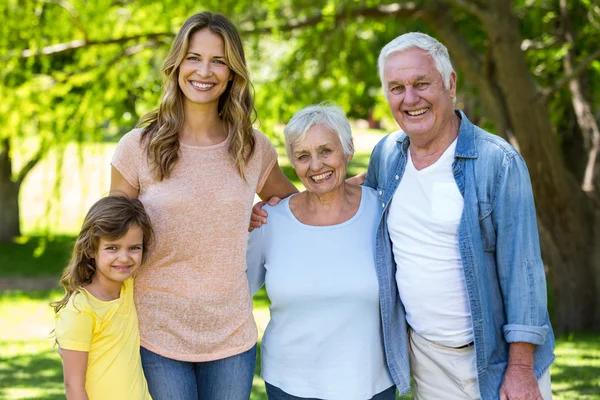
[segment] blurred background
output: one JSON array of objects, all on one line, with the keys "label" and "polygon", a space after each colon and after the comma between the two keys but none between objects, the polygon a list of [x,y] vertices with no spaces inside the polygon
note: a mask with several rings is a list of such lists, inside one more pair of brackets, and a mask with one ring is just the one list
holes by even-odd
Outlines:
[{"label": "blurred background", "polygon": [[[352,121],[357,151],[349,175],[365,171],[371,149],[383,135],[397,128],[381,92],[376,63],[380,48],[395,37],[409,31],[423,31],[436,37],[448,47],[458,76],[458,106],[473,122],[513,143],[528,163],[535,195],[543,253],[547,271],[551,318],[558,336],[557,361],[551,369],[555,399],[600,399],[600,61],[600,2],[596,0],[445,0],[386,1],[284,0],[161,1],[107,0],[0,0],[0,319],[0,399],[64,399],[61,364],[50,337],[53,315],[48,303],[60,295],[57,282],[88,206],[108,192],[112,151],[121,136],[133,128],[140,116],[156,107],[161,93],[161,67],[178,27],[193,13],[206,10],[223,13],[236,24],[244,41],[259,117],[255,126],[267,134],[280,152],[280,164],[290,179],[299,184],[283,153],[282,128],[293,113],[308,105],[330,99],[345,109]],[[260,292],[255,299],[255,315],[261,331],[268,321],[268,298]],[[252,399],[267,398],[257,369]]]}]

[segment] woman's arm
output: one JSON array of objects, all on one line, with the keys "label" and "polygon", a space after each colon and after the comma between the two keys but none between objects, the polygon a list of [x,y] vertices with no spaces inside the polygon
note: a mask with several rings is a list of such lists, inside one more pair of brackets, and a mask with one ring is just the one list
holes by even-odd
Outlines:
[{"label": "woman's arm", "polygon": [[63,361],[64,382],[66,395],[67,400],[89,400],[85,387],[85,383],[87,370],[88,356],[88,352],[62,349],[61,354]]},{"label": "woman's arm", "polygon": [[132,186],[127,181],[119,171],[115,167],[111,165],[111,174],[110,195],[124,195],[130,198],[137,198],[139,193],[137,189]]},{"label": "woman's arm", "polygon": [[258,194],[262,200],[267,201],[272,197],[284,198],[299,191],[297,189],[282,172],[277,162],[276,162],[269,174],[261,190]]}]

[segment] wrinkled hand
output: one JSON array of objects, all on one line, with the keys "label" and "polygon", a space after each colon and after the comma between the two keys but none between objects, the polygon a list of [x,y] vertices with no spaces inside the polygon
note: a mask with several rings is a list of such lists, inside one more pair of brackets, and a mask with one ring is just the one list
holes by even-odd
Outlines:
[{"label": "wrinkled hand", "polygon": [[525,365],[510,365],[510,363],[506,371],[502,385],[500,389],[500,400],[544,400],[540,392],[537,380],[531,366]]},{"label": "wrinkled hand", "polygon": [[267,217],[268,215],[266,211],[261,208],[266,204],[273,206],[277,205],[281,200],[279,197],[271,197],[268,202],[262,201],[258,202],[253,206],[250,220],[250,224],[247,232],[252,232],[254,229],[259,228],[263,225],[267,223]]},{"label": "wrinkled hand", "polygon": [[358,185],[362,185],[365,182],[366,178],[366,172],[364,172],[349,178],[344,181],[348,184]]}]

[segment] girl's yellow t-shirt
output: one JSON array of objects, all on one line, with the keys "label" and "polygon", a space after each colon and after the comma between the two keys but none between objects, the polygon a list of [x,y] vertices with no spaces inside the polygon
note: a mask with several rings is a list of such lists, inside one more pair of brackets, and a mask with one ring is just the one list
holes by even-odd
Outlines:
[{"label": "girl's yellow t-shirt", "polygon": [[137,314],[133,299],[133,279],[129,278],[123,284],[119,298],[108,302],[97,299],[85,289],[71,297],[68,303],[55,317],[55,329],[57,341],[61,349],[89,352],[86,379],[86,390],[90,400],[138,400],[151,399],[141,365],[140,350],[140,340]]}]

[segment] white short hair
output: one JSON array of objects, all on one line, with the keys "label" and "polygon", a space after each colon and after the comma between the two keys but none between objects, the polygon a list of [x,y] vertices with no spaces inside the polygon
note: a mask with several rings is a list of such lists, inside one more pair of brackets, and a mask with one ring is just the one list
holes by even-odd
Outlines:
[{"label": "white short hair", "polygon": [[284,129],[285,144],[288,157],[293,165],[292,146],[304,140],[307,131],[313,126],[318,125],[325,127],[337,134],[340,140],[344,153],[351,156],[354,154],[354,148],[352,142],[352,134],[350,124],[342,108],[330,102],[323,102],[317,105],[312,105],[305,108],[295,114],[288,123]]},{"label": "white short hair", "polygon": [[452,72],[454,72],[447,48],[440,42],[434,38],[426,34],[418,32],[411,32],[398,36],[381,49],[378,61],[378,69],[384,93],[387,93],[384,80],[384,68],[386,60],[394,53],[406,51],[413,48],[417,48],[426,51],[433,59],[436,69],[441,74],[445,90],[450,88],[450,79]]}]

